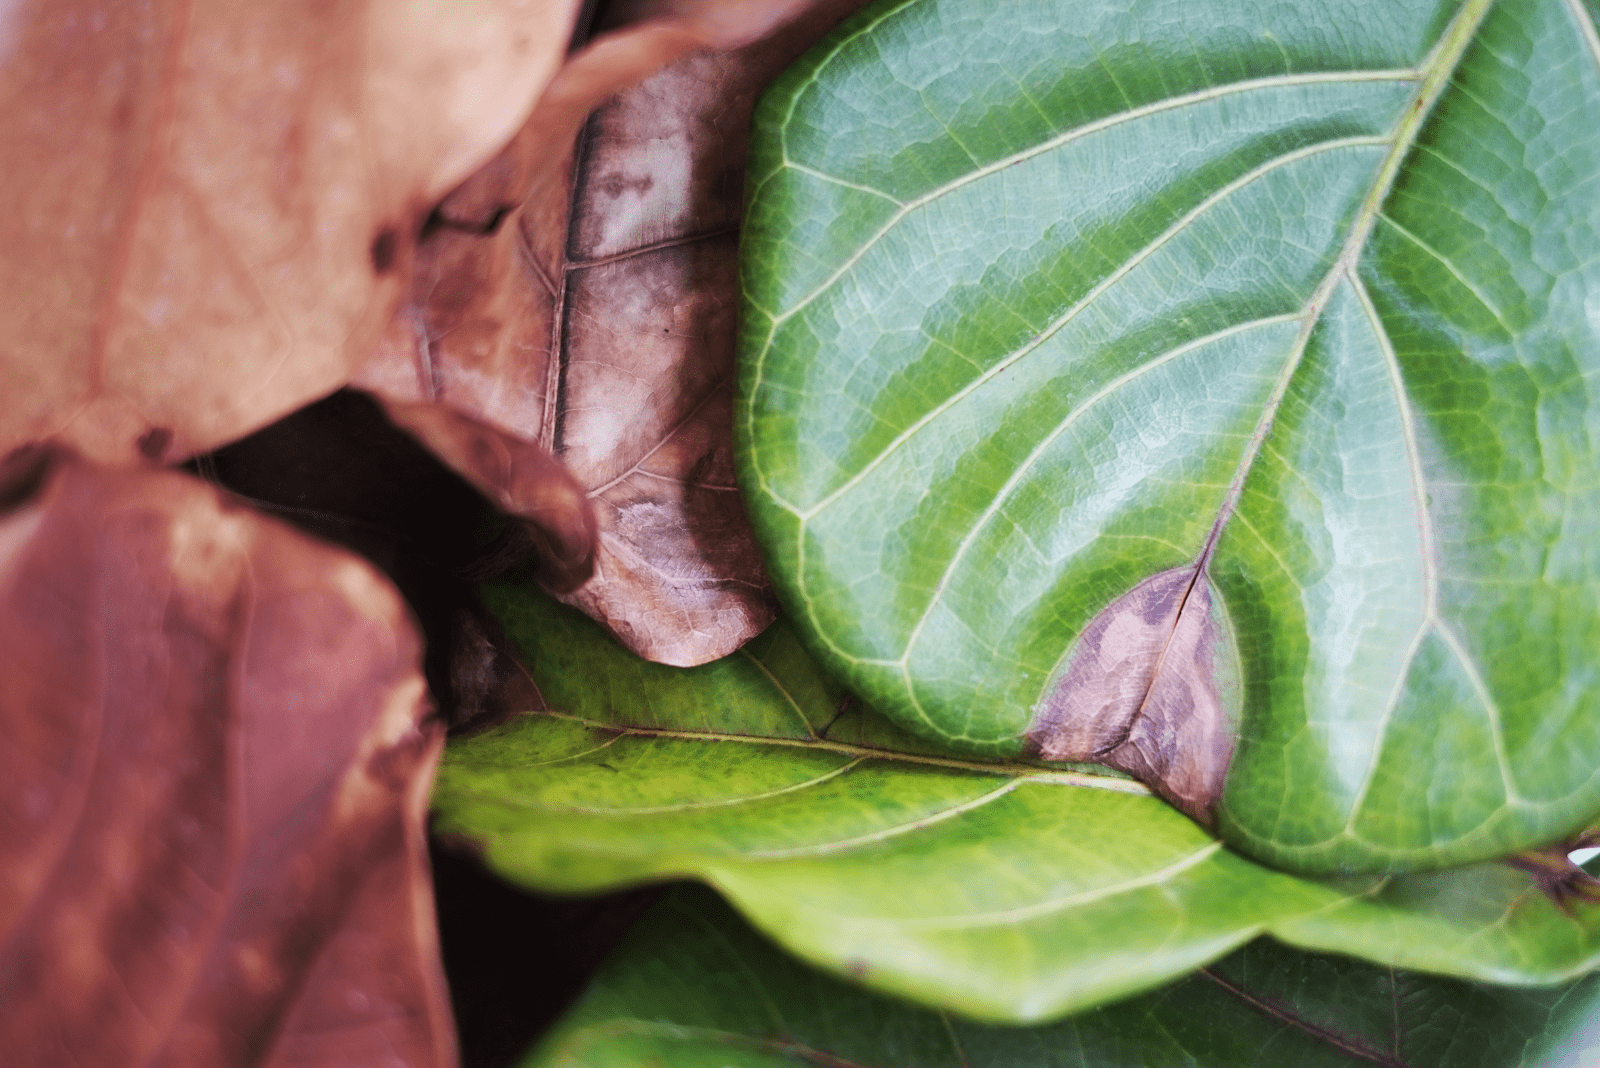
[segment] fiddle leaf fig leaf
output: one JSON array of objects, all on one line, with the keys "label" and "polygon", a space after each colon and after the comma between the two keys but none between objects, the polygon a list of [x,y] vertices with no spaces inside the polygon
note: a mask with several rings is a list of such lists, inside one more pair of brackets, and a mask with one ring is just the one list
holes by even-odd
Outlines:
[{"label": "fiddle leaf fig leaf", "polygon": [[954,759],[855,700],[815,666],[783,619],[740,651],[712,664],[686,670],[638,660],[609,640],[596,624],[510,581],[484,587],[486,599],[519,645],[543,707],[494,730],[449,744],[434,795],[435,829],[476,842],[489,866],[513,881],[542,892],[593,892],[664,879],[693,878],[712,884],[759,927],[807,960],[880,990],[977,1017],[1016,1023],[1047,1019],[1171,981],[1268,931],[1295,944],[1358,954],[1379,962],[1502,982],[1545,983],[1569,980],[1600,962],[1600,903],[1544,895],[1534,873],[1497,863],[1421,875],[1313,880],[1269,870],[1244,859],[1134,781],[1100,769]]},{"label": "fiddle leaf fig leaf", "polygon": [[1025,1],[982,13],[954,0],[909,0],[866,10],[777,82],[757,110],[744,249],[745,322],[737,428],[742,479],[777,585],[807,642],[845,683],[909,730],[968,755],[1092,758],[1129,770],[1234,845],[1271,865],[1311,873],[1418,870],[1490,859],[1571,835],[1600,805],[1600,403],[1600,37],[1591,0],[1463,0],[1260,4]]},{"label": "fiddle leaf fig leaf", "polygon": [[1046,1026],[996,1028],[867,993],[788,958],[702,889],[682,888],[642,918],[564,1021],[524,1062],[525,1068],[605,1068],[667,1063],[679,1068],[900,1068],[1013,1068],[1019,1066],[1118,1068],[1198,1064],[1216,1068],[1274,1063],[1319,1068],[1409,1068],[1577,1068],[1590,1063],[1599,1040],[1600,978],[1592,976],[1563,986],[1526,990],[1499,988],[1380,968],[1343,958],[1299,953],[1262,939],[1170,987]]}]

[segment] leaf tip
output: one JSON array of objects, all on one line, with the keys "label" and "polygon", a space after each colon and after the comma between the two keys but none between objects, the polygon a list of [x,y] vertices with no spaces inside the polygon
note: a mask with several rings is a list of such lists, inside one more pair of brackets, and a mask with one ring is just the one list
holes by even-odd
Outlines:
[{"label": "leaf tip", "polygon": [[1211,828],[1233,753],[1238,721],[1237,655],[1227,614],[1202,566],[1186,565],[1146,578],[1095,616],[1068,650],[1045,687],[1025,736],[1029,749],[1045,760],[1099,762],[1129,773],[1203,825]]}]

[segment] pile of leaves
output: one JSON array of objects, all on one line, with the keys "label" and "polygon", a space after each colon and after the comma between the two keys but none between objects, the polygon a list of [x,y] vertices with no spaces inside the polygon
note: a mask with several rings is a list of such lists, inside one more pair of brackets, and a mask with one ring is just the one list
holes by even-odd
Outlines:
[{"label": "pile of leaves", "polygon": [[1586,1064],[1600,1014],[1600,884],[1575,863],[1600,804],[1600,9],[1593,0],[1425,0],[1284,4],[908,0],[439,0],[300,5],[36,2],[6,19],[0,371],[0,1046],[25,1065],[513,1064],[621,939],[575,1007],[526,1054],[528,1065],[1478,1065]]}]

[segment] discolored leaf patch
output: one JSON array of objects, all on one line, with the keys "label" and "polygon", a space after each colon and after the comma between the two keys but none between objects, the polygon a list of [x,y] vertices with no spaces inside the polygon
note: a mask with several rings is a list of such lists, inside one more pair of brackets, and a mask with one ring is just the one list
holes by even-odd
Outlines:
[{"label": "discolored leaf patch", "polygon": [[720,0],[712,4],[645,2],[608,5],[589,45],[572,56],[512,145],[440,205],[437,228],[422,245],[410,300],[357,384],[395,401],[437,400],[548,449],[568,465],[595,503],[600,535],[594,578],[567,599],[608,626],[631,650],[656,661],[693,666],[729,653],[772,621],[776,607],[734,477],[731,449],[732,386],[738,294],[737,254],[749,120],[757,91],[862,0]]},{"label": "discolored leaf patch", "polygon": [[1202,567],[1187,566],[1164,571],[1138,584],[1096,616],[1072,647],[1038,705],[1027,735],[1041,757],[1050,760],[1101,762],[1134,775],[1199,822],[1211,827],[1233,752],[1239,719],[1238,654],[1226,612]]},{"label": "discolored leaf patch", "polygon": [[193,479],[174,473],[110,473],[59,453],[34,452],[10,463],[0,533],[0,1004],[0,1047],[15,1064],[263,1065],[454,1064],[452,1028],[439,967],[421,822],[442,733],[428,721],[418,639],[399,597],[369,566],[233,504]]}]

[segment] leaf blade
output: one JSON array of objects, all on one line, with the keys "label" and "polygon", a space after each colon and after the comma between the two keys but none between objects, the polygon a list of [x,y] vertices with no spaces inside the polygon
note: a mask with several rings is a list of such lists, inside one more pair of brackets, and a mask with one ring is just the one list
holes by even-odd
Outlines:
[{"label": "leaf blade", "polygon": [[[1592,327],[1574,295],[1590,291],[1594,199],[1574,192],[1591,175],[1592,116],[1600,101],[1584,20],[1565,2],[1411,5],[1363,27],[1358,4],[1317,10],[1338,41],[1304,29],[1231,30],[1221,7],[1208,27],[1136,4],[1097,6],[1068,20],[1047,4],[1025,5],[991,26],[935,2],[886,5],[857,21],[772,93],[746,244],[747,325],[739,423],[744,476],[786,600],[834,671],[909,728],[973,753],[1015,754],[1033,711],[1098,613],[1153,574],[1200,567],[1229,607],[1243,660],[1241,735],[1217,815],[1225,837],[1271,863],[1306,871],[1397,870],[1482,860],[1572,832],[1600,806],[1593,724],[1573,704],[1594,688],[1588,605],[1600,574],[1569,539],[1600,528],[1589,496],[1597,462],[1587,386]],[[1444,289],[1437,255],[1395,251],[1398,223],[1460,259],[1491,223],[1511,251],[1454,262]],[[1065,56],[1094,40],[1098,62],[1046,71],[1034,36]],[[886,116],[862,117],[849,93],[884,102]],[[883,190],[901,206],[867,205],[856,187]],[[1556,143],[1578,146],[1556,166]]]}]

